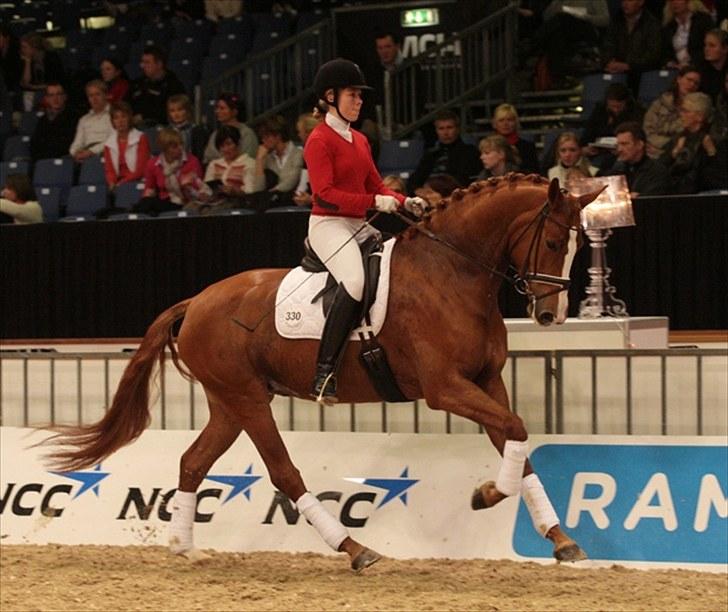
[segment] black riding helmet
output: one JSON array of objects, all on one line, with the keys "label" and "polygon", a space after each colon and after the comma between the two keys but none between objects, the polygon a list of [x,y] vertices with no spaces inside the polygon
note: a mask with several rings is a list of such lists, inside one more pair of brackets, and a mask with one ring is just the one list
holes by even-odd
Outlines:
[{"label": "black riding helmet", "polygon": [[338,58],[329,61],[320,66],[314,80],[313,88],[315,93],[319,100],[325,100],[326,91],[330,89],[334,89],[334,100],[333,105],[338,113],[338,94],[339,90],[349,87],[365,90],[373,90],[366,83],[363,73],[357,64],[346,59]]}]

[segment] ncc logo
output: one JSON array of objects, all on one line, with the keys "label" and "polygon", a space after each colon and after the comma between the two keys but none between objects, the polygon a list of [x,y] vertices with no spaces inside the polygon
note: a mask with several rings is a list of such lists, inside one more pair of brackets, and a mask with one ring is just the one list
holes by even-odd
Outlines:
[{"label": "ncc logo", "polygon": [[[565,527],[592,559],[637,561],[724,564],[728,561],[728,446],[621,445],[565,445],[541,445],[532,455],[533,463]],[[525,506],[520,503],[512,545],[518,554],[529,557],[550,557],[550,543],[535,534]]]}]

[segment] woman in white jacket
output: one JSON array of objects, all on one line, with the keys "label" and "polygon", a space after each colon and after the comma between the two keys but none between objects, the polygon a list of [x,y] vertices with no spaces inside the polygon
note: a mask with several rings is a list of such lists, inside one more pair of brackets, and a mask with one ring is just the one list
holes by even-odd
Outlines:
[{"label": "woman in white jacket", "polygon": [[125,182],[141,180],[144,174],[144,170],[150,155],[150,148],[146,136],[140,131],[132,127],[133,112],[129,104],[124,102],[117,102],[111,106],[111,118],[114,131],[104,144],[104,160],[106,181],[110,193],[117,185]]}]

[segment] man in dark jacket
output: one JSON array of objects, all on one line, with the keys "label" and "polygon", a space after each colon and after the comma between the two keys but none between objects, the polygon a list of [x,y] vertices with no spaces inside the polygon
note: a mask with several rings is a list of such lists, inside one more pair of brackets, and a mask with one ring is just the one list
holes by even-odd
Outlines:
[{"label": "man in dark jacket", "polygon": [[411,194],[418,188],[422,186],[431,175],[442,174],[447,174],[456,178],[461,185],[467,186],[482,169],[478,149],[473,145],[467,144],[460,138],[460,124],[458,116],[452,111],[446,110],[439,113],[434,120],[435,129],[438,141],[435,147],[426,151],[408,182],[408,190]]},{"label": "man in dark jacket", "polygon": [[658,195],[668,193],[669,185],[669,179],[668,172],[665,166],[659,162],[648,157],[646,153],[646,134],[638,122],[626,122],[616,127],[617,151],[617,161],[610,169],[600,172],[598,176],[625,175],[632,197],[637,197],[641,195]]},{"label": "man in dark jacket", "polygon": [[166,68],[166,58],[163,51],[158,47],[152,45],[145,48],[142,55],[141,64],[143,76],[135,80],[131,84],[126,97],[134,110],[134,122],[137,127],[150,127],[167,124],[167,99],[173,95],[186,93],[184,86],[174,74]]},{"label": "man in dark jacket", "polygon": [[69,148],[74,138],[78,119],[77,115],[67,104],[67,98],[63,85],[57,82],[51,82],[46,85],[45,98],[45,113],[38,121],[30,140],[31,158],[34,163],[39,159],[58,158],[68,156]]}]

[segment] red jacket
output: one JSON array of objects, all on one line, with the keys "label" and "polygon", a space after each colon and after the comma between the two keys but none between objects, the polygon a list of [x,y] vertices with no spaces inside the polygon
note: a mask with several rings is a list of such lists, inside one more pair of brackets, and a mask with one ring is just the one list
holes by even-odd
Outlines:
[{"label": "red jacket", "polygon": [[[145,190],[152,189],[156,190],[157,197],[161,200],[166,200],[170,198],[169,193],[166,188],[164,175],[160,159],[163,153],[148,160],[144,175],[144,184]],[[183,182],[182,177],[189,174],[194,175],[201,180],[203,174],[201,165],[198,159],[192,154],[186,154],[182,164],[177,173],[178,181]]]},{"label": "red jacket", "polygon": [[364,218],[368,209],[374,206],[374,194],[382,194],[394,196],[402,205],[406,197],[383,186],[381,177],[374,164],[367,138],[361,133],[352,129],[353,142],[348,142],[323,121],[315,128],[306,141],[304,154],[313,195],[312,213],[316,215]]}]

